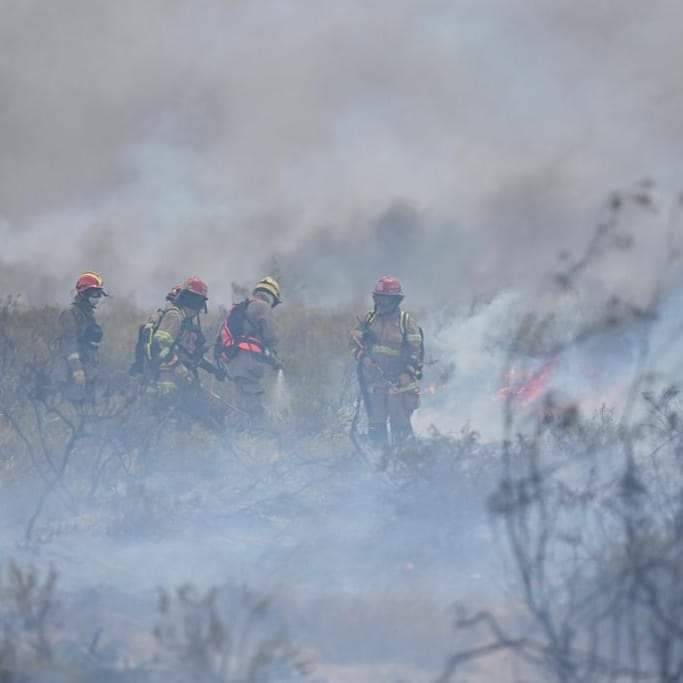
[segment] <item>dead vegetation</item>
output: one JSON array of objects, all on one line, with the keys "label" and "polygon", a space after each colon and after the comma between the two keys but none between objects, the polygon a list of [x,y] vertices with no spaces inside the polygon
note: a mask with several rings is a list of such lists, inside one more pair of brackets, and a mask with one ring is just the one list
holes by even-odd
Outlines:
[{"label": "dead vegetation", "polygon": [[[56,572],[52,569],[43,575],[34,569],[23,569],[10,562],[0,581],[0,623],[3,629],[0,644],[0,680],[4,683],[31,683],[39,681],[118,681],[125,683],[140,681],[176,681],[266,683],[277,681],[299,681],[308,678],[313,669],[312,657],[290,641],[284,624],[270,598],[228,586],[212,587],[204,595],[191,585],[184,585],[171,594],[161,590],[158,608],[157,624],[148,636],[156,645],[147,656],[134,663],[124,657],[112,662],[105,654],[107,634],[101,629],[95,630],[88,639],[78,641],[74,633],[61,621]],[[146,634],[127,634],[142,640]]]},{"label": "dead vegetation", "polygon": [[[384,458],[365,460],[354,448],[348,435],[356,398],[355,373],[347,349],[347,331],[355,312],[294,307],[282,320],[281,354],[288,380],[289,402],[273,414],[274,433],[263,436],[243,431],[231,408],[230,388],[206,376],[205,414],[187,416],[166,410],[128,375],[137,323],[146,316],[127,302],[112,300],[100,315],[107,334],[102,349],[102,376],[93,406],[72,405],[60,392],[59,366],[50,336],[58,311],[52,308],[28,309],[9,299],[0,310],[0,364],[3,370],[0,388],[0,454],[3,490],[12,500],[12,515],[23,528],[19,550],[27,555],[80,538],[155,540],[171,537],[188,523],[222,529],[228,524],[265,525],[281,534],[302,524],[315,528],[314,519],[337,514],[336,507],[351,495],[371,497],[379,486],[386,507],[377,523],[391,526],[390,544],[404,546],[399,519],[417,512],[418,523],[428,525],[434,540],[425,562],[434,562],[434,553],[448,553],[448,538],[430,519],[445,504],[452,519],[475,498],[474,487],[489,476],[494,457],[471,429],[455,439],[435,432],[430,439]],[[164,592],[154,639],[157,651],[143,655],[124,640],[114,647],[107,617],[90,620],[90,632],[75,628],[71,612],[50,634],[57,646],[43,669],[68,680],[286,681],[303,679],[310,671],[312,658],[289,640],[283,620],[263,597],[224,586],[208,590],[205,585]],[[30,663],[18,660],[9,681],[41,680]],[[449,493],[467,479],[472,492],[454,499]],[[150,634],[135,626],[138,642],[146,643]],[[219,318],[204,322],[208,338]],[[434,498],[429,510],[420,510],[420,500]],[[19,646],[21,633],[11,632],[10,642]],[[312,546],[304,550],[316,558],[322,550]]]},{"label": "dead vegetation", "polygon": [[[460,681],[477,669],[476,662],[506,652],[525,665],[517,680],[535,676],[564,683],[591,681],[645,681],[670,682],[683,680],[683,577],[680,560],[683,556],[683,502],[681,406],[673,372],[660,364],[664,346],[677,342],[654,334],[664,300],[658,288],[646,303],[612,298],[601,314],[558,336],[553,314],[526,318],[510,350],[510,364],[519,356],[546,363],[598,336],[622,329],[631,331],[634,371],[617,410],[604,409],[594,416],[583,416],[571,397],[546,394],[531,413],[513,393],[505,398],[501,478],[489,502],[490,518],[506,543],[515,618],[492,611],[459,610],[454,621],[460,648],[449,658],[439,682]],[[642,185],[637,192],[611,197],[606,215],[586,253],[575,260],[568,258],[555,279],[561,290],[578,290],[587,270],[613,249],[629,249],[633,242],[620,228],[620,211],[632,204],[651,211],[655,205],[648,185]]]},{"label": "dead vegetation", "polygon": [[[406,529],[415,528],[424,547],[416,562],[436,562],[461,542],[469,505],[493,488],[488,507],[494,528],[507,547],[508,577],[515,608],[501,615],[494,610],[460,609],[455,618],[457,643],[438,680],[442,683],[475,679],[477,663],[506,653],[522,662],[518,680],[597,681],[683,681],[682,481],[683,419],[676,376],[657,365],[664,347],[677,342],[652,335],[660,316],[664,290],[655,287],[649,300],[613,296],[569,327],[552,306],[523,318],[515,337],[507,342],[508,356],[503,378],[515,367],[548,367],[568,352],[601,337],[628,329],[636,369],[617,409],[606,408],[587,416],[569,393],[540,392],[533,402],[526,393],[510,390],[502,396],[503,437],[499,444],[486,444],[467,426],[455,437],[434,432],[431,437],[383,455],[369,457],[360,438],[354,447],[349,438],[356,398],[353,369],[346,355],[346,333],[352,312],[299,309],[283,319],[283,355],[292,400],[276,420],[277,432],[265,438],[242,432],[231,411],[228,388],[209,379],[207,388],[225,402],[216,420],[208,399],[206,419],[191,420],[161,410],[126,374],[136,323],[142,316],[125,302],[114,303],[104,317],[108,341],[103,350],[104,375],[94,408],[77,408],[62,399],[54,379],[54,358],[48,333],[57,311],[49,308],[27,310],[8,299],[0,311],[0,449],[2,481],[7,487],[29,480],[39,481],[38,495],[24,502],[24,545],[32,547],[70,533],[163,534],[200,509],[222,520],[232,518],[277,524],[280,528],[328,512],[343,476],[372,476],[379,485],[371,494],[380,501],[388,540],[396,546],[397,567],[414,566],[404,551]],[[2,658],[6,681],[41,680],[36,672],[71,670],[69,680],[87,680],[93,670],[125,680],[292,681],[310,674],[310,658],[291,642],[263,598],[227,587],[204,590],[189,586],[162,594],[154,657],[126,668],[98,660],[99,636],[75,648],[87,657],[60,659],[55,643],[69,635],[54,627],[54,575],[45,578],[10,567],[2,603],[7,615]],[[636,191],[612,197],[592,243],[575,259],[566,253],[553,279],[556,298],[581,291],[592,268],[608,254],[631,250],[633,242],[620,226],[624,208],[653,211],[649,185]],[[170,491],[169,476],[176,470],[183,479],[183,491]],[[183,477],[190,457],[194,478]],[[154,479],[162,470],[167,478],[160,487]]]}]

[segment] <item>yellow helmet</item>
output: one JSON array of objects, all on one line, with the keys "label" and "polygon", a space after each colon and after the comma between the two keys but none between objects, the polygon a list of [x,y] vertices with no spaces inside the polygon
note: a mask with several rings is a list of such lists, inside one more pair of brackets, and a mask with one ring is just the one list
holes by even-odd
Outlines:
[{"label": "yellow helmet", "polygon": [[281,292],[279,284],[273,277],[267,276],[260,280],[256,285],[254,291],[264,291],[270,293],[274,297],[276,304],[281,303]]}]

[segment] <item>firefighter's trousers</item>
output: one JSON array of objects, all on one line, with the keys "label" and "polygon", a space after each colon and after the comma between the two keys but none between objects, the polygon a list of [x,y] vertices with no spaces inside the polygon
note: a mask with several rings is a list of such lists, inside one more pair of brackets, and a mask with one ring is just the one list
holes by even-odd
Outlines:
[{"label": "firefighter's trousers", "polygon": [[363,393],[368,419],[368,435],[376,446],[383,447],[389,445],[389,426],[391,435],[391,445],[398,446],[413,434],[411,420],[412,415],[419,405],[419,389],[413,385],[406,387],[396,386],[385,383],[367,384]]}]

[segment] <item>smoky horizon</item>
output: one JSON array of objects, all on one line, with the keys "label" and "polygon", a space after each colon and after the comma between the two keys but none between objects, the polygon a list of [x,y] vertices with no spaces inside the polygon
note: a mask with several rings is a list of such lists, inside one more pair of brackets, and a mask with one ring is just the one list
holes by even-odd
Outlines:
[{"label": "smoky horizon", "polygon": [[[401,276],[418,303],[449,297],[465,304],[480,295],[536,285],[562,252],[580,250],[594,228],[599,207],[610,192],[652,177],[666,197],[675,195],[681,163],[677,148],[683,104],[676,88],[682,48],[675,29],[683,12],[675,1],[602,3],[591,7],[569,2],[507,2],[294,3],[201,2],[190,7],[180,2],[70,2],[48,7],[39,2],[6,3],[1,28],[0,228],[3,290],[35,303],[66,300],[79,271],[101,270],[116,296],[134,295],[148,307],[178,280],[195,273],[208,281],[214,301],[229,299],[231,282],[252,283],[276,262],[294,289],[325,304],[362,298],[381,274]],[[39,274],[19,282],[22,270],[40,263]],[[643,232],[663,234],[663,220],[655,220]]]}]

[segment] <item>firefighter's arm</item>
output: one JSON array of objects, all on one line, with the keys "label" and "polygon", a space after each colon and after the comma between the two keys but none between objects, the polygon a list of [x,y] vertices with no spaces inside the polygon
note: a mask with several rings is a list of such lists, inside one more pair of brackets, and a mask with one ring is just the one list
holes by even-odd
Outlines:
[{"label": "firefighter's arm", "polygon": [[219,381],[224,381],[227,376],[227,371],[221,366],[217,364],[215,365],[206,359],[202,357],[199,362],[198,367],[207,372],[214,375]]},{"label": "firefighter's arm", "polygon": [[423,336],[420,328],[412,319],[409,315],[406,322],[406,330],[405,339],[407,350],[405,371],[413,378],[417,380],[422,379],[423,365]]},{"label": "firefighter's arm", "polygon": [[272,307],[266,303],[255,298],[247,309],[246,315],[250,321],[258,331],[261,339],[265,347],[272,351],[276,348],[279,339]]},{"label": "firefighter's arm", "polygon": [[220,381],[225,381],[227,374],[225,370],[217,359],[216,364],[211,363],[205,356],[207,349],[207,342],[205,337],[201,330],[197,330],[196,349],[195,357],[196,367],[201,369],[215,376]]},{"label": "firefighter's arm", "polygon": [[359,317],[357,326],[351,331],[349,346],[356,361],[360,361],[365,353],[365,340],[364,323]]},{"label": "firefighter's arm", "polygon": [[263,321],[263,339],[265,346],[274,352],[279,342],[279,337],[276,324],[272,310],[269,309],[265,315]]},{"label": "firefighter's arm", "polygon": [[60,340],[59,345],[61,355],[66,358],[69,368],[73,374],[79,372],[78,379],[84,373],[78,342],[78,325],[74,314],[72,310],[66,310],[61,313],[59,320],[60,330]]},{"label": "firefighter's arm", "polygon": [[167,365],[172,365],[178,360],[174,349],[176,341],[182,325],[182,320],[180,312],[175,310],[170,310],[163,318],[153,337],[152,350],[153,358],[158,362]]}]

